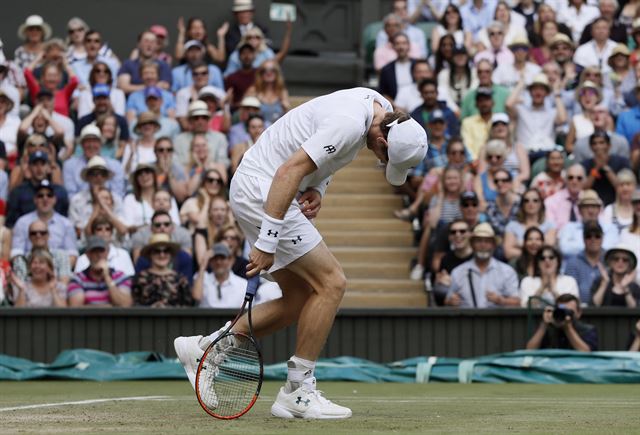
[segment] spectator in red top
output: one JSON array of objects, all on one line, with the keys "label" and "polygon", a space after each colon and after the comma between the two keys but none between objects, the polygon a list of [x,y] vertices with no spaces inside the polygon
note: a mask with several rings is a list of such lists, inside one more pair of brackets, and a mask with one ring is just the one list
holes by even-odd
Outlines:
[{"label": "spectator in red top", "polygon": [[256,75],[256,69],[252,66],[256,57],[256,53],[255,48],[250,44],[246,43],[238,48],[239,58],[241,65],[241,69],[229,75],[225,79],[225,88],[228,92],[231,89],[233,93],[233,97],[231,105],[233,110],[237,109],[246,92],[254,83]]},{"label": "spectator in red top", "polygon": [[[34,68],[39,62],[42,56],[38,56],[28,67],[24,69],[24,73],[32,103],[35,105],[36,98],[42,88],[48,90],[54,95],[54,110],[59,113],[65,116],[69,117],[69,107],[72,95],[78,84],[78,80],[73,70],[69,65],[66,57],[63,56],[61,61],[62,67],[54,63],[47,63],[42,67],[41,80],[40,84],[32,72]],[[60,89],[58,89],[63,79],[63,68],[69,78],[68,83]]]}]

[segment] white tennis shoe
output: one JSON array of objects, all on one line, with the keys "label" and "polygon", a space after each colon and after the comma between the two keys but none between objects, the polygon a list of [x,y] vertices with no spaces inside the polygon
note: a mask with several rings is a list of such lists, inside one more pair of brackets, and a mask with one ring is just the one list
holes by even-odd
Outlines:
[{"label": "white tennis shoe", "polygon": [[193,388],[195,389],[196,372],[204,351],[200,346],[200,342],[203,336],[199,335],[197,336],[179,337],[174,340],[174,347],[179,360],[183,367]]},{"label": "white tennis shoe", "polygon": [[286,393],[284,387],[281,388],[275,402],[271,408],[272,415],[276,417],[290,419],[294,418],[313,419],[342,419],[351,417],[352,411],[348,408],[335,404],[324,397],[322,391],[317,390],[311,385],[303,383],[301,387],[290,393]]}]

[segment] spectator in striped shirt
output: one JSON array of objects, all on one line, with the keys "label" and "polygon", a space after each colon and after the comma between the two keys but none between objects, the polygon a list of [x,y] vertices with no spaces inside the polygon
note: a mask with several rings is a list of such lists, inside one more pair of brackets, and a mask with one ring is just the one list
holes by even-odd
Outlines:
[{"label": "spectator in striped shirt", "polygon": [[108,253],[107,244],[102,238],[95,236],[90,236],[87,240],[86,253],[90,263],[89,267],[73,276],[68,287],[68,305],[73,307],[86,305],[97,306],[106,306],[128,307],[132,305],[131,288],[131,279],[124,272],[112,269],[108,266],[107,257]]}]

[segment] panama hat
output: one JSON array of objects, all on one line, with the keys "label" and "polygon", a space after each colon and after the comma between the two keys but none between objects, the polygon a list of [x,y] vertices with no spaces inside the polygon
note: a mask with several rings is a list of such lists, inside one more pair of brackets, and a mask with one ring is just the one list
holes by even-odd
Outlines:
[{"label": "panama hat", "polygon": [[232,10],[232,12],[236,12],[251,11],[255,9],[252,0],[234,0]]},{"label": "panama hat", "polygon": [[495,240],[495,233],[492,226],[488,223],[479,223],[474,227],[472,232],[471,239],[476,238],[490,238]]},{"label": "panama hat", "polygon": [[86,167],[82,168],[81,175],[82,180],[87,181],[87,176],[89,172],[93,169],[100,169],[108,172],[107,179],[109,180],[114,176],[114,172],[108,168],[106,161],[102,156],[96,155],[89,160]]},{"label": "panama hat", "polygon": [[24,40],[26,39],[26,29],[30,27],[37,27],[41,28],[44,34],[44,40],[50,39],[52,32],[51,26],[47,23],[44,20],[40,15],[29,15],[23,24],[21,24],[17,32],[19,37]]},{"label": "panama hat", "polygon": [[171,255],[175,256],[180,249],[180,245],[172,241],[169,235],[164,233],[157,233],[152,235],[150,239],[148,244],[141,250],[141,254],[143,257],[150,258],[150,254],[152,250],[158,248],[165,247],[169,248]]},{"label": "panama hat", "polygon": [[139,134],[141,127],[146,124],[154,124],[158,129],[162,128],[160,124],[155,113],[147,111],[148,112],[142,112],[138,117],[137,123],[134,128],[134,133]]}]

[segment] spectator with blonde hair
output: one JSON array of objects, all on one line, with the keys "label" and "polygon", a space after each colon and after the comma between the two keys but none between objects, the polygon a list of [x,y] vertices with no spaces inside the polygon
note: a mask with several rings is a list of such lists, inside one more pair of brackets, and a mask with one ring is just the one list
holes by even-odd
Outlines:
[{"label": "spectator with blonde hair", "polygon": [[24,281],[15,274],[11,274],[9,279],[12,285],[14,293],[14,305],[17,307],[67,307],[66,293],[67,295],[66,287],[56,279],[54,270],[53,259],[49,252],[43,249],[35,249],[31,253],[28,263],[28,278]]},{"label": "spectator with blonde hair", "polygon": [[199,221],[194,234],[194,254],[199,265],[204,258],[206,251],[214,245],[216,237],[224,227],[235,223],[231,210],[227,201],[224,197],[218,196],[212,198],[204,221]]},{"label": "spectator with blonde hair", "polygon": [[212,199],[218,196],[226,194],[226,179],[223,173],[214,168],[205,170],[200,178],[200,183],[195,195],[185,201],[180,210],[180,216],[182,224],[193,231],[200,222],[206,220],[206,216]]},{"label": "spectator with blonde hair", "polygon": [[253,65],[256,69],[267,60],[274,59],[279,65],[283,61],[289,49],[292,31],[292,23],[287,21],[285,31],[279,52],[276,54],[272,49],[267,46],[264,34],[261,29],[257,27],[253,27],[245,32],[237,46],[238,47],[227,47],[228,50],[233,50],[229,57],[226,70],[224,72],[225,77],[241,69],[241,63],[239,59],[239,55],[238,48],[245,44],[249,44],[255,48],[255,58]]},{"label": "spectator with blonde hair", "polygon": [[615,201],[605,207],[600,217],[601,221],[613,225],[621,232],[627,228],[632,224],[634,215],[632,198],[637,186],[637,180],[633,172],[629,169],[623,169],[616,174],[617,178],[617,184],[615,187]]},{"label": "spectator with blonde hair", "polygon": [[281,69],[277,62],[273,60],[267,60],[261,64],[256,73],[256,77],[253,85],[246,91],[245,95],[257,97],[261,104],[260,111],[264,119],[272,123],[275,121],[290,109],[289,94],[286,87]]}]

